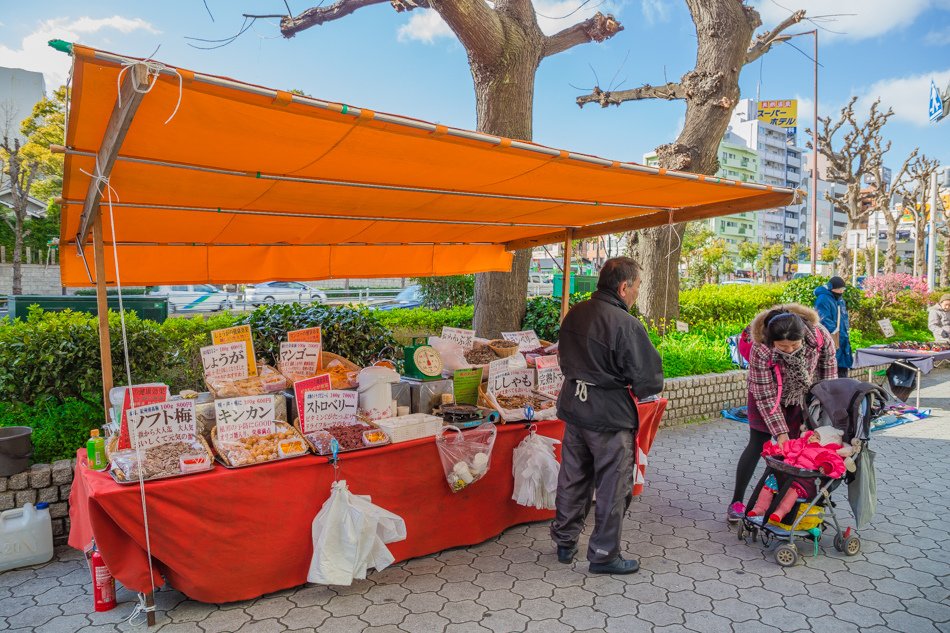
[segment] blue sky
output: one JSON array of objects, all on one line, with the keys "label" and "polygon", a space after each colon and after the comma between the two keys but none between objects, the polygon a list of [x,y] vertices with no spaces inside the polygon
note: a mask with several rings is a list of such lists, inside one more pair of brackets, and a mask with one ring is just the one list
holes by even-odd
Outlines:
[{"label": "blue sky", "polygon": [[[50,87],[65,77],[69,60],[45,47],[46,40],[56,37],[135,56],[148,56],[160,45],[156,58],[169,64],[279,88],[299,88],[314,96],[466,128],[475,127],[473,88],[464,51],[434,12],[418,10],[398,15],[388,3],[364,9],[346,18],[304,32],[289,41],[279,37],[276,20],[260,21],[233,44],[214,50],[197,50],[184,37],[222,38],[236,33],[242,24],[241,12],[280,13],[286,10],[281,0],[207,0],[214,22],[200,0],[168,0],[157,2],[49,0],[35,3],[8,2],[0,19],[0,65],[43,71]],[[593,86],[626,88],[677,79],[694,65],[696,37],[683,0],[594,0],[567,19],[542,21],[547,32],[567,27],[597,10],[614,13],[626,29],[607,43],[583,45],[544,61],[537,76],[534,116],[535,142],[620,160],[641,160],[642,154],[676,137],[686,107],[679,102],[633,101],[618,108],[576,107],[573,99]],[[820,115],[834,114],[852,95],[859,95],[862,112],[878,96],[897,113],[884,132],[894,144],[886,163],[896,168],[913,146],[950,165],[950,119],[936,125],[927,123],[927,89],[932,77],[942,89],[950,83],[950,0],[801,0],[780,0],[783,6],[806,9],[810,15],[846,14],[822,25],[820,36]],[[742,96],[754,98],[758,89],[763,99],[798,98],[803,128],[811,123],[812,61],[784,44],[743,70]],[[582,0],[534,0],[538,13],[554,18],[572,12]],[[789,13],[773,0],[758,0],[766,28]],[[810,55],[812,39],[804,36],[793,41]],[[312,5],[301,0],[288,0],[296,13]],[[814,28],[810,25],[789,32]]]}]

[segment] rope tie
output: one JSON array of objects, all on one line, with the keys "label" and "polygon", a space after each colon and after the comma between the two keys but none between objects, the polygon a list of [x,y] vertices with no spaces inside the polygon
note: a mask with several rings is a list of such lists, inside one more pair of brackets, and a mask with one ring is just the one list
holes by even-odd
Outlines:
[{"label": "rope tie", "polygon": [[[139,599],[127,621],[129,625],[136,626],[143,624],[147,621],[147,614],[156,611],[156,605],[148,606],[146,604],[145,596],[142,592],[137,595]],[[135,620],[139,617],[144,615],[146,619],[140,622]]]},{"label": "rope tie", "polygon": [[167,66],[160,62],[151,59],[141,60],[129,60],[122,63],[122,67],[117,76],[118,107],[122,107],[121,81],[124,74],[132,67],[140,64],[144,66],[149,80],[146,88],[141,89],[137,86],[133,86],[133,90],[140,94],[148,94],[155,86],[159,77],[163,71],[169,71],[177,76],[179,81],[178,98],[174,109],[164,124],[168,124],[174,117],[177,113],[181,102],[183,91],[183,78],[180,72],[176,68]]},{"label": "rope tie", "polygon": [[580,402],[586,402],[588,398],[588,387],[593,386],[597,386],[593,383],[587,382],[579,379],[575,380],[576,384],[575,397],[577,397]]}]

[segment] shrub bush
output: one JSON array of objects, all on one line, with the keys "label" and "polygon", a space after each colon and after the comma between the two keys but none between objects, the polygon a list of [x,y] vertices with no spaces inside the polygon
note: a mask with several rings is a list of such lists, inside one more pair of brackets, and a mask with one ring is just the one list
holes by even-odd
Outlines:
[{"label": "shrub bush", "polygon": [[34,453],[33,458],[34,463],[49,463],[57,460],[74,458],[77,449],[84,445],[89,436],[90,429],[99,427],[102,423],[103,410],[101,406],[101,398],[95,403],[68,397],[63,403],[49,396],[38,401],[32,406],[19,403],[0,402],[0,426],[28,426],[33,428],[32,440]]},{"label": "shrub bush", "polygon": [[[534,330],[540,339],[553,342],[558,340],[560,325],[561,298],[557,297],[535,297],[527,301],[526,314],[522,324],[522,330]],[[590,293],[576,293],[569,296],[569,305],[572,306],[579,302],[590,298]]]},{"label": "shrub bush", "polygon": [[456,275],[454,276],[414,278],[413,282],[420,285],[423,305],[429,308],[438,310],[452,307],[472,304],[474,299],[474,275]]},{"label": "shrub bush", "polygon": [[466,305],[439,310],[433,310],[426,308],[409,308],[375,312],[378,321],[391,330],[395,331],[400,329],[429,334],[440,334],[442,327],[450,327],[471,329],[473,320],[474,306]]},{"label": "shrub bush", "polygon": [[701,327],[727,319],[733,321],[749,322],[762,310],[781,302],[784,288],[784,284],[715,285],[709,284],[696,289],[681,291],[680,296],[680,318],[692,328]]},{"label": "shrub bush", "polygon": [[[819,286],[827,284],[829,278],[824,276],[812,275],[787,282],[784,286],[781,296],[781,303],[798,303],[806,306],[813,307],[815,302],[814,292]],[[844,296],[845,302],[851,315],[858,313],[862,308],[862,294],[860,290],[848,284]]]},{"label": "shrub bush", "polygon": [[363,307],[289,304],[277,304],[261,307],[237,320],[240,324],[246,323],[251,326],[257,354],[261,360],[273,364],[279,355],[280,342],[286,340],[287,331],[322,326],[323,346],[324,350],[340,355],[357,364],[365,366],[380,356],[391,356],[397,346],[391,332],[378,318],[379,313]]}]

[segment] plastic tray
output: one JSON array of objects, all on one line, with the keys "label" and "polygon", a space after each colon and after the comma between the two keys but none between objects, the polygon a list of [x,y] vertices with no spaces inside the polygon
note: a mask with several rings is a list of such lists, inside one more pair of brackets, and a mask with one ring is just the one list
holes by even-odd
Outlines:
[{"label": "plastic tray", "polygon": [[228,465],[219,455],[215,454],[215,461],[226,469],[240,469],[248,467],[266,465],[295,459],[312,454],[308,451],[298,455],[274,459],[264,462],[258,462],[247,464],[237,465],[239,466]]},{"label": "plastic tray", "polygon": [[434,436],[440,432],[443,426],[443,418],[423,413],[415,413],[410,415],[383,419],[373,423],[388,434],[393,444],[397,443]]},{"label": "plastic tray", "polygon": [[[214,462],[211,462],[207,469],[188,472],[161,476],[144,479],[144,483],[148,483],[152,481],[157,481],[182,477],[208,472],[214,469]],[[139,479],[137,478],[125,480],[120,480],[116,475],[114,470],[111,467],[108,472],[112,479],[119,485],[139,485]]]}]

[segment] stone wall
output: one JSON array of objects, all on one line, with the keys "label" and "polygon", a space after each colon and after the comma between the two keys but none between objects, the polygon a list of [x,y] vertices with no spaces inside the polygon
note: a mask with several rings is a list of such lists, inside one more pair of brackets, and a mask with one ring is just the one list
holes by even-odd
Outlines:
[{"label": "stone wall", "polygon": [[747,370],[736,370],[720,374],[712,374],[675,378],[666,380],[662,396],[669,400],[663,422],[663,426],[672,426],[720,417],[720,410],[746,405],[747,388]]},{"label": "stone wall", "polygon": [[[30,295],[61,295],[62,291],[60,276],[60,269],[58,265],[52,265],[48,266],[32,264],[23,264],[21,268],[22,274],[23,294]],[[7,295],[12,294],[13,265],[8,263],[0,263],[0,295]]]},{"label": "stone wall", "polygon": [[64,544],[68,536],[69,526],[68,502],[74,473],[75,460],[62,460],[49,464],[36,464],[28,471],[7,477],[0,476],[0,511],[21,507],[28,503],[36,504],[42,502],[50,503],[49,508],[55,545]]}]

